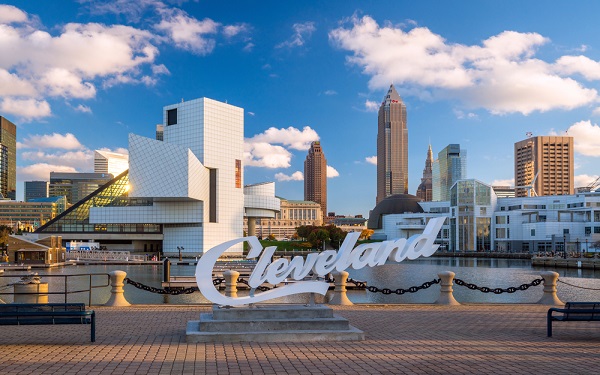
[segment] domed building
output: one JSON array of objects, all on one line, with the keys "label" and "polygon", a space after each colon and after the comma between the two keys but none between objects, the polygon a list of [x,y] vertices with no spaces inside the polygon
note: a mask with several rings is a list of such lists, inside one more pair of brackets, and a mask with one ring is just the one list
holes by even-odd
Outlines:
[{"label": "domed building", "polygon": [[[449,210],[449,202],[425,202],[421,198],[408,194],[398,194],[387,197],[383,200],[371,211],[368,223],[368,228],[374,230],[374,234],[370,238],[374,240],[385,240],[399,238],[408,238],[414,235],[421,234],[425,228],[430,218],[439,217],[441,213],[447,213]],[[443,228],[441,238],[440,236],[436,242],[446,249],[448,244],[448,224],[446,223]]]}]

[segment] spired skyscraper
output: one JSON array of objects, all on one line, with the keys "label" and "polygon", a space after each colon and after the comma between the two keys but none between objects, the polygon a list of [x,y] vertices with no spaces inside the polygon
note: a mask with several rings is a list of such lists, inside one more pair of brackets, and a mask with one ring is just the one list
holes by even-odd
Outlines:
[{"label": "spired skyscraper", "polygon": [[406,107],[392,83],[379,109],[378,118],[377,151],[377,192],[376,203],[378,203],[388,196],[399,194],[408,194],[408,139],[407,116]]},{"label": "spired skyscraper", "polygon": [[304,199],[307,201],[312,201],[318,203],[321,207],[323,216],[327,216],[327,163],[319,141],[316,141],[311,144],[308,154],[304,163]]},{"label": "spired skyscraper", "polygon": [[432,175],[433,155],[431,145],[429,145],[425,166],[423,172],[423,176],[421,180],[421,184],[417,188],[416,196],[424,201],[432,201]]}]

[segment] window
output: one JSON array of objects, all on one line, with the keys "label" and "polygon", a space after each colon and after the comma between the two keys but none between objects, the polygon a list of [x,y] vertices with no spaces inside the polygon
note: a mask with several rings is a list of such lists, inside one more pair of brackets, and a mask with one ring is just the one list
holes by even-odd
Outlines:
[{"label": "window", "polygon": [[585,227],[585,235],[588,236],[591,234],[591,227]]},{"label": "window", "polygon": [[535,229],[531,229],[531,236],[534,237],[535,237]]},{"label": "window", "polygon": [[563,231],[563,235],[569,234],[569,229],[568,228],[564,228]]},{"label": "window", "polygon": [[177,108],[169,110],[167,110],[167,126],[173,125],[177,124]]},{"label": "window", "polygon": [[600,233],[600,227],[594,227],[594,233],[596,234]]},{"label": "window", "polygon": [[235,187],[237,188],[241,188],[242,182],[242,173],[241,160],[237,160],[236,158],[235,163]]}]

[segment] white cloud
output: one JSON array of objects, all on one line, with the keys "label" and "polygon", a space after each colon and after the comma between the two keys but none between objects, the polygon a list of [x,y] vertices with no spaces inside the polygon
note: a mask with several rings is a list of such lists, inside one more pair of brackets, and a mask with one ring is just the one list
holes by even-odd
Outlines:
[{"label": "white cloud", "polygon": [[17,117],[21,118],[24,123],[33,119],[50,116],[51,112],[50,106],[48,102],[44,100],[28,99],[21,99],[6,97],[4,98],[0,98],[0,111],[4,113],[16,115]]},{"label": "white cloud", "polygon": [[332,90],[326,90],[324,93],[324,94],[330,96],[339,94],[336,92],[338,91]]},{"label": "white cloud", "polygon": [[365,107],[366,111],[371,112],[377,112],[379,108],[380,104],[378,102],[369,100],[365,100]]},{"label": "white cloud", "polygon": [[453,111],[457,119],[468,119],[475,120],[479,119],[479,116],[477,114],[470,112],[466,113],[461,110],[454,109]]},{"label": "white cloud", "polygon": [[[0,60],[0,109],[4,112],[14,114],[27,120],[43,118],[51,115],[51,109],[45,97],[81,98],[86,99],[95,97],[97,83],[123,75],[128,75],[132,77],[143,77],[142,66],[153,62],[158,52],[157,47],[152,44],[154,40],[158,40],[155,35],[147,31],[128,26],[91,23],[86,24],[68,23],[61,28],[43,27],[35,17],[31,18],[24,12],[12,6],[1,6],[0,17],[0,49],[2,53]],[[53,34],[47,31],[53,30]]]},{"label": "white cloud", "polygon": [[275,179],[282,182],[289,181],[302,181],[304,180],[304,176],[302,172],[300,171],[296,171],[291,175],[287,175],[283,173],[276,173],[275,175]]},{"label": "white cloud", "polygon": [[214,48],[216,43],[214,39],[206,36],[217,34],[220,24],[209,18],[201,20],[191,17],[183,11],[178,9],[161,9],[163,19],[154,27],[158,30],[166,33],[177,47],[187,50],[199,55],[205,55],[211,53]]},{"label": "white cloud", "polygon": [[26,22],[28,18],[26,13],[15,7],[16,6],[0,4],[0,24],[4,24],[19,23]]},{"label": "white cloud", "polygon": [[85,113],[92,113],[92,111],[90,107],[82,104],[80,104],[76,107],[74,107],[75,111]]},{"label": "white cloud", "polygon": [[327,177],[328,178],[334,178],[339,176],[339,173],[334,167],[327,165],[327,171],[326,169]]},{"label": "white cloud", "polygon": [[255,113],[250,111],[249,111],[246,113],[250,116],[255,116]]},{"label": "white cloud", "polygon": [[253,49],[255,45],[254,43],[250,42],[249,42],[241,49],[245,52],[251,52]]},{"label": "white cloud", "polygon": [[100,148],[99,151],[105,151],[110,152],[123,154],[128,155],[128,149],[124,148],[117,148],[113,150],[109,148]]},{"label": "white cloud", "polygon": [[228,38],[231,38],[236,36],[240,34],[244,34],[249,32],[251,27],[247,24],[243,23],[240,24],[232,25],[227,25],[223,27],[223,35]]},{"label": "white cloud", "polygon": [[363,73],[371,77],[369,83],[370,89],[385,89],[392,82],[402,86],[406,92],[423,92],[435,99],[457,98],[467,108],[484,108],[494,114],[519,112],[526,115],[534,111],[545,111],[555,109],[572,109],[598,101],[598,91],[585,87],[569,75],[579,73],[590,79],[597,79],[599,63],[586,58],[564,56],[555,63],[549,63],[534,57],[537,49],[550,41],[540,34],[506,31],[482,41],[481,45],[466,45],[449,43],[441,36],[424,27],[416,27],[406,32],[392,25],[380,27],[374,19],[368,16],[360,18],[354,16],[349,27],[340,27],[330,32],[330,40],[340,48],[351,52],[346,61],[362,68]]},{"label": "white cloud", "polygon": [[264,142],[250,142],[246,141],[244,145],[244,166],[251,166],[271,168],[286,168],[290,166],[292,154],[283,147],[282,146],[274,145]]},{"label": "white cloud", "polygon": [[510,178],[512,179],[497,179],[492,181],[490,185],[495,186],[508,186],[513,187],[514,185],[514,178]]},{"label": "white cloud", "polygon": [[556,67],[558,71],[564,74],[570,75],[579,73],[588,80],[600,80],[600,62],[587,58],[589,57],[581,56],[563,56],[556,61]]},{"label": "white cloud", "polygon": [[600,107],[598,107],[594,109],[592,113],[592,115],[596,116],[600,116]]},{"label": "white cloud", "polygon": [[312,34],[316,29],[314,22],[297,23],[293,24],[292,29],[295,31],[291,38],[275,46],[275,48],[282,48],[286,47],[290,48],[303,46],[306,42],[306,39],[310,38]]},{"label": "white cloud", "polygon": [[308,150],[313,141],[318,141],[319,137],[316,131],[309,126],[305,126],[302,130],[290,126],[287,128],[279,128],[271,127],[264,132],[246,140],[246,142],[254,143],[257,142],[263,142],[273,144],[281,144],[296,150]]},{"label": "white cloud", "polygon": [[367,157],[366,156],[365,161],[370,164],[377,165],[377,157],[376,155],[374,156]]},{"label": "white cloud", "polygon": [[40,151],[27,151],[21,153],[21,159],[29,161],[38,161],[53,165],[74,168],[78,170],[91,170],[93,163],[93,151],[87,150],[63,152],[48,153]]},{"label": "white cloud", "polygon": [[152,65],[152,72],[157,75],[159,74],[163,74],[170,75],[170,72],[167,67],[163,64],[158,64],[160,65]]},{"label": "white cloud", "polygon": [[578,122],[570,126],[567,131],[567,135],[574,137],[574,151],[587,156],[600,157],[600,126],[591,123],[590,120]]},{"label": "white cloud", "polygon": [[579,175],[575,175],[574,178],[574,186],[577,187],[586,187],[593,183],[598,177],[598,175],[592,175],[583,174]]},{"label": "white cloud", "polygon": [[58,165],[53,165],[45,163],[40,163],[22,167],[17,167],[17,176],[20,181],[37,180],[49,180],[50,172],[78,172],[75,168],[66,166]]},{"label": "white cloud", "polygon": [[84,147],[73,134],[69,133],[64,134],[52,133],[54,134],[40,135],[31,135],[27,137],[21,142],[17,143],[18,149],[62,149],[71,150],[84,149]]}]

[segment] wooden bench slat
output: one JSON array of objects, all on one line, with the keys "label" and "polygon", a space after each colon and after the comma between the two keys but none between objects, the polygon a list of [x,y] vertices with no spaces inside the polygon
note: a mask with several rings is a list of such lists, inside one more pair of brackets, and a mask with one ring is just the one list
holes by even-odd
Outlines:
[{"label": "wooden bench slat", "polygon": [[[547,313],[547,336],[552,337],[552,321],[600,321],[600,302],[567,302],[564,308],[550,308]],[[552,315],[555,313],[562,313],[562,315]]]}]

